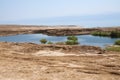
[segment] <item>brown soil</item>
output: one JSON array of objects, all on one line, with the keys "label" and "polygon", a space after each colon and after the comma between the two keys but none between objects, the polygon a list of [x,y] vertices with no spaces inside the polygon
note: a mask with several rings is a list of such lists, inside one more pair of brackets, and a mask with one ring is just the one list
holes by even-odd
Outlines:
[{"label": "brown soil", "polygon": [[72,26],[74,27],[68,26],[56,26],[58,27],[54,26],[34,26],[20,25],[0,25],[0,36],[6,36],[10,35],[23,34],[38,33],[42,33],[46,34],[53,35],[56,33],[56,35],[67,35],[71,34],[71,32],[68,32],[73,30],[73,32],[72,33],[77,34],[79,33],[75,32],[83,29],[80,27]]},{"label": "brown soil", "polygon": [[101,49],[97,47],[87,46],[76,46],[56,45],[39,45],[31,43],[14,43],[4,42],[0,42],[0,80],[120,80],[120,53],[114,52],[109,52],[102,50]]}]

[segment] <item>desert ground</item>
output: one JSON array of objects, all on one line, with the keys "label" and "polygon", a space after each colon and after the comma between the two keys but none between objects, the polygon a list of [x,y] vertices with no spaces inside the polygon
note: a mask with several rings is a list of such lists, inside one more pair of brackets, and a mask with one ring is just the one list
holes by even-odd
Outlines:
[{"label": "desert ground", "polygon": [[98,28],[100,27],[96,28],[84,28],[80,26],[71,25],[61,26],[57,25],[59,26],[36,26],[32,25],[34,26],[30,25],[0,25],[0,36],[7,36],[11,35],[24,34],[31,34],[40,33],[54,36],[58,36],[69,35],[80,35],[89,34],[93,31],[105,31],[110,32],[108,31],[113,31],[117,30],[120,31],[120,26],[114,27]]},{"label": "desert ground", "polygon": [[0,42],[0,80],[120,80],[120,53],[116,52],[109,52],[99,49],[101,48],[96,47],[86,46],[82,46],[82,48],[79,46],[74,46],[54,45],[39,45],[31,43],[16,43],[4,42]]},{"label": "desert ground", "polygon": [[[61,45],[49,44],[51,45],[45,44],[23,43],[1,42],[0,42],[0,80],[120,80],[120,52],[118,52],[106,51],[98,47],[88,46],[80,46],[76,45],[72,46],[66,45]],[[10,27],[0,27],[0,35],[3,36],[13,35],[20,34],[27,34],[40,31],[41,29],[45,29],[40,27],[39,26],[39,30],[37,27],[16,27],[12,26]],[[76,26],[75,30],[78,29]],[[90,31],[89,29],[88,33]]]}]

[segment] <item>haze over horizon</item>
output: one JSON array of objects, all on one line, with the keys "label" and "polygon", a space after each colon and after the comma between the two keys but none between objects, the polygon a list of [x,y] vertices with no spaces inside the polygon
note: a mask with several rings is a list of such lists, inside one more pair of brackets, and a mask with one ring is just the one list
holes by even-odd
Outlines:
[{"label": "haze over horizon", "polygon": [[120,4],[119,6],[120,0],[0,0],[0,24],[15,24],[26,25],[24,24],[31,25],[78,25],[86,27],[92,27],[115,26],[120,26]]}]

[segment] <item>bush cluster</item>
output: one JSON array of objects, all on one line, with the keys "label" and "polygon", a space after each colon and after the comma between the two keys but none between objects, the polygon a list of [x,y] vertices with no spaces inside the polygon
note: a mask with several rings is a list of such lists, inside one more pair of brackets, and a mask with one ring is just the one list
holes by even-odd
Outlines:
[{"label": "bush cluster", "polygon": [[120,46],[114,47],[116,46],[110,46],[112,47],[107,47],[106,50],[109,51],[113,51],[120,52]]},{"label": "bush cluster", "polygon": [[118,41],[115,41],[115,45],[120,45],[120,40],[116,40]]},{"label": "bush cluster", "polygon": [[49,41],[48,44],[53,44],[53,42]]},{"label": "bush cluster", "polygon": [[112,38],[120,38],[120,31],[112,31],[110,35]]},{"label": "bush cluster", "polygon": [[114,38],[120,38],[120,31],[115,31],[107,32],[100,31],[96,32],[92,32],[91,34],[95,36],[106,36]]},{"label": "bush cluster", "polygon": [[97,36],[110,36],[111,33],[109,32],[92,32],[92,35]]},{"label": "bush cluster", "polygon": [[47,40],[46,39],[42,39],[39,41],[43,44],[46,44],[47,42]]},{"label": "bush cluster", "polygon": [[[78,42],[78,38],[75,36],[69,36],[68,35],[67,40],[66,42],[57,42],[54,44],[62,45],[66,44],[67,45],[75,45],[80,44]],[[49,41],[49,42],[45,39],[41,39],[40,41],[42,44],[46,44],[46,43],[49,44],[53,44],[53,42]],[[48,42],[48,43],[47,43],[47,42]]]},{"label": "bush cluster", "polygon": [[69,45],[73,45],[80,44],[78,42],[78,38],[75,36],[68,36],[67,39],[66,44]]},{"label": "bush cluster", "polygon": [[65,42],[57,42],[54,44],[61,45],[65,45]]}]

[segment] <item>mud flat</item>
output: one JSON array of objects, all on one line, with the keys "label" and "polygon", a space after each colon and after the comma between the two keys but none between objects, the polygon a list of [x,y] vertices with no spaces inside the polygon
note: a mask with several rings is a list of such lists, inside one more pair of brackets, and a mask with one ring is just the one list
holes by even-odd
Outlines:
[{"label": "mud flat", "polygon": [[120,53],[118,52],[110,52],[102,50],[98,47],[86,46],[77,46],[57,45],[41,45],[30,43],[16,43],[4,42],[0,42],[0,80],[120,80]]}]

